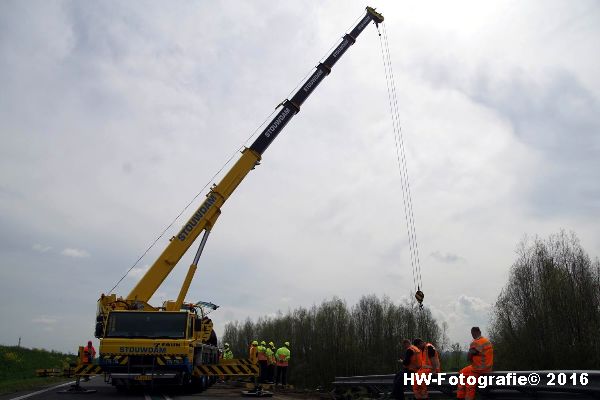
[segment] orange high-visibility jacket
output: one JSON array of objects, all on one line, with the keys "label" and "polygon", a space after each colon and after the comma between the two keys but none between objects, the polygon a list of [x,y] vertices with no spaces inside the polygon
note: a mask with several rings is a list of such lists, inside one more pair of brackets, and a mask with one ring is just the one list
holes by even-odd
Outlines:
[{"label": "orange high-visibility jacket", "polygon": [[257,357],[259,361],[265,361],[267,360],[266,351],[266,347],[261,345],[260,344],[257,348]]},{"label": "orange high-visibility jacket", "polygon": [[413,345],[412,345],[408,348],[413,351],[413,354],[409,362],[408,369],[413,372],[417,372],[421,367],[422,363],[422,358],[420,353],[421,353],[420,349]]},{"label": "orange high-visibility jacket", "polygon": [[269,365],[274,365],[276,362],[275,355],[275,351],[272,351],[275,349],[267,347],[265,351],[266,357],[267,355],[267,360]]},{"label": "orange high-visibility jacket", "polygon": [[291,356],[291,352],[290,351],[287,347],[283,346],[284,347],[281,347],[277,350],[275,355],[276,359],[276,365],[279,367],[287,367]]},{"label": "orange high-visibility jacket", "polygon": [[86,346],[85,348],[84,346],[83,357],[83,362],[86,363],[91,363],[95,357],[96,353],[95,349],[92,345],[91,347]]},{"label": "orange high-visibility jacket", "polygon": [[249,348],[249,358],[251,363],[255,364],[258,362],[257,355],[257,346],[251,345]]},{"label": "orange high-visibility jacket", "polygon": [[[426,343],[424,349],[421,353],[422,366],[420,367],[423,369],[428,369],[434,372],[439,373],[441,370],[441,364],[439,358],[439,354],[434,346],[430,343]],[[435,355],[433,358],[429,357],[428,347],[432,347],[435,351]]]},{"label": "orange high-visibility jacket", "polygon": [[479,372],[488,372],[492,370],[493,366],[493,347],[491,342],[486,338],[481,336],[471,342],[470,349],[470,353],[474,348],[475,352],[472,356],[471,364],[474,371]]}]

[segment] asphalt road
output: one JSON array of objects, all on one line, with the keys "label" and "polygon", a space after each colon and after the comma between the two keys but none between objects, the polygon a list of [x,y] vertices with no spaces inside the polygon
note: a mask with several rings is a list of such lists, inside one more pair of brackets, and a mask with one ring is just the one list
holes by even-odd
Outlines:
[{"label": "asphalt road", "polygon": [[[87,382],[81,382],[81,386],[87,389],[96,390],[96,392],[84,394],[70,393],[59,393],[59,391],[69,388],[69,384],[58,387],[56,386],[49,388],[34,390],[26,392],[19,392],[0,396],[0,400],[39,400],[43,399],[54,400],[77,400],[81,399],[90,400],[114,400],[118,399],[137,400],[180,400],[191,399],[214,400],[222,400],[225,398],[242,398],[241,392],[243,388],[237,388],[224,384],[216,384],[204,392],[193,394],[186,394],[174,389],[158,389],[153,391],[145,390],[139,390],[123,393],[119,392],[111,385],[104,383],[103,377],[96,377]],[[275,396],[271,398],[283,400],[283,396]]]},{"label": "asphalt road", "polygon": [[[0,400],[40,400],[44,399],[55,400],[114,400],[118,399],[135,400],[227,400],[227,398],[250,399],[241,395],[243,388],[235,387],[230,384],[216,384],[204,392],[192,394],[186,394],[173,388],[159,389],[153,391],[145,390],[132,391],[123,393],[118,391],[111,385],[104,383],[103,377],[98,376],[87,382],[81,382],[82,387],[96,391],[97,392],[84,394],[80,393],[58,393],[62,390],[69,388],[70,383],[26,392],[13,393],[9,395],[0,395]],[[547,400],[586,399],[597,398],[592,395],[588,396],[584,395],[549,393],[529,395],[512,391],[496,391],[492,396],[483,398],[514,400],[521,399],[543,399]],[[310,400],[305,395],[299,396],[293,396],[289,394],[276,393],[269,399],[276,400]],[[429,393],[432,399],[447,400],[455,397],[433,391]],[[412,394],[407,394],[407,399],[413,399]]]}]

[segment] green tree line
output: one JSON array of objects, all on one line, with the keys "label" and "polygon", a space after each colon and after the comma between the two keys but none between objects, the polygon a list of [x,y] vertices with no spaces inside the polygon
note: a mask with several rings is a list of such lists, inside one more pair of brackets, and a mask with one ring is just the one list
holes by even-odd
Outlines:
[{"label": "green tree line", "polygon": [[[489,330],[495,353],[494,370],[600,369],[600,261],[591,259],[582,247],[575,234],[562,231],[547,238],[524,239],[518,247],[516,260],[511,267],[508,281],[500,293],[492,310]],[[361,298],[352,308],[339,298],[333,298],[309,309],[299,308],[272,318],[260,318],[255,322],[249,320],[227,324],[222,340],[231,344],[237,358],[247,357],[249,343],[253,340],[274,341],[278,347],[285,341],[291,342],[292,361],[290,371],[290,382],[303,387],[327,386],[337,376],[389,374],[399,370],[398,359],[402,353],[401,339],[420,337],[433,343],[442,353],[442,370],[455,371],[467,364],[463,344],[456,343],[450,346],[446,333],[448,327],[445,321],[440,328],[427,309],[422,310],[410,305],[398,305],[385,298],[369,295]]]},{"label": "green tree line", "polygon": [[398,370],[398,360],[403,352],[401,345],[402,339],[420,337],[437,344],[441,338],[441,330],[427,309],[421,310],[414,306],[394,304],[388,297],[380,298],[374,295],[361,297],[358,303],[350,307],[342,300],[337,297],[307,309],[301,307],[272,318],[260,318],[255,323],[248,319],[243,322],[227,323],[222,340],[229,343],[236,357],[241,358],[247,357],[249,344],[254,340],[274,341],[278,348],[284,341],[289,341],[292,358],[290,364],[289,381],[298,386],[310,388],[329,385],[336,376],[345,376],[392,373]]},{"label": "green tree line", "polygon": [[509,281],[503,289],[494,307],[491,326],[491,338],[495,348],[495,369],[521,370],[536,369],[600,369],[600,343],[598,339],[600,332],[600,261],[592,261],[574,234],[563,231],[544,240],[539,238],[526,239],[521,242],[517,252],[517,259],[511,269]]}]

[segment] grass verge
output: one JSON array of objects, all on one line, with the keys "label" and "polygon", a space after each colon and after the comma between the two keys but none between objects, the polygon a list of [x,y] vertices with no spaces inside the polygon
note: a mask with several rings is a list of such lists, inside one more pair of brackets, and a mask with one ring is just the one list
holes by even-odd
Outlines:
[{"label": "grass verge", "polygon": [[15,379],[4,380],[0,381],[0,395],[12,393],[19,391],[38,389],[62,383],[66,383],[74,379],[70,378],[54,377],[33,377],[35,378]]}]

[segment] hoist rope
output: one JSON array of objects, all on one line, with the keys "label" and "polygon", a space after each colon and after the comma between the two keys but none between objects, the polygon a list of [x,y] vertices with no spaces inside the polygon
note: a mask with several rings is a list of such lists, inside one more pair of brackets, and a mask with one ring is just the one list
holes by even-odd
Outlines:
[{"label": "hoist rope", "polygon": [[382,25],[383,37],[380,32],[379,37],[388,93],[388,101],[390,109],[396,152],[396,158],[401,179],[402,187],[402,193],[409,247],[410,260],[413,277],[413,282],[415,291],[423,289],[422,276],[421,271],[415,220],[410,185],[406,156],[406,151],[399,113],[398,98],[394,77],[386,25],[384,22]]},{"label": "hoist rope", "polygon": [[414,288],[415,292],[417,287],[415,264],[413,255],[412,240],[410,240],[411,233],[408,216],[406,211],[408,208],[404,187],[404,177],[397,133],[397,122],[392,101],[390,82],[387,59],[382,39],[380,35],[380,42],[382,54],[382,58],[384,65],[387,90],[388,90],[388,99],[392,120],[392,124],[394,135],[394,139],[396,151],[396,156],[398,167],[402,182],[402,196],[405,213],[406,228],[409,236],[409,246],[410,258]]},{"label": "hoist rope", "polygon": [[[421,270],[419,248],[417,239],[415,218],[414,215],[414,210],[412,202],[411,190],[406,159],[406,155],[404,143],[404,134],[399,123],[399,139],[401,147],[401,154],[402,154],[406,180],[406,188],[409,207],[412,230],[414,249],[418,271],[418,281],[421,289],[423,288]],[[392,87],[394,95],[394,101],[397,115],[397,119],[399,122],[399,109],[396,91],[395,81],[393,77],[393,72],[390,52],[389,51],[389,46],[387,30],[386,26],[384,24],[384,34],[390,69],[390,75],[392,78]]]}]

